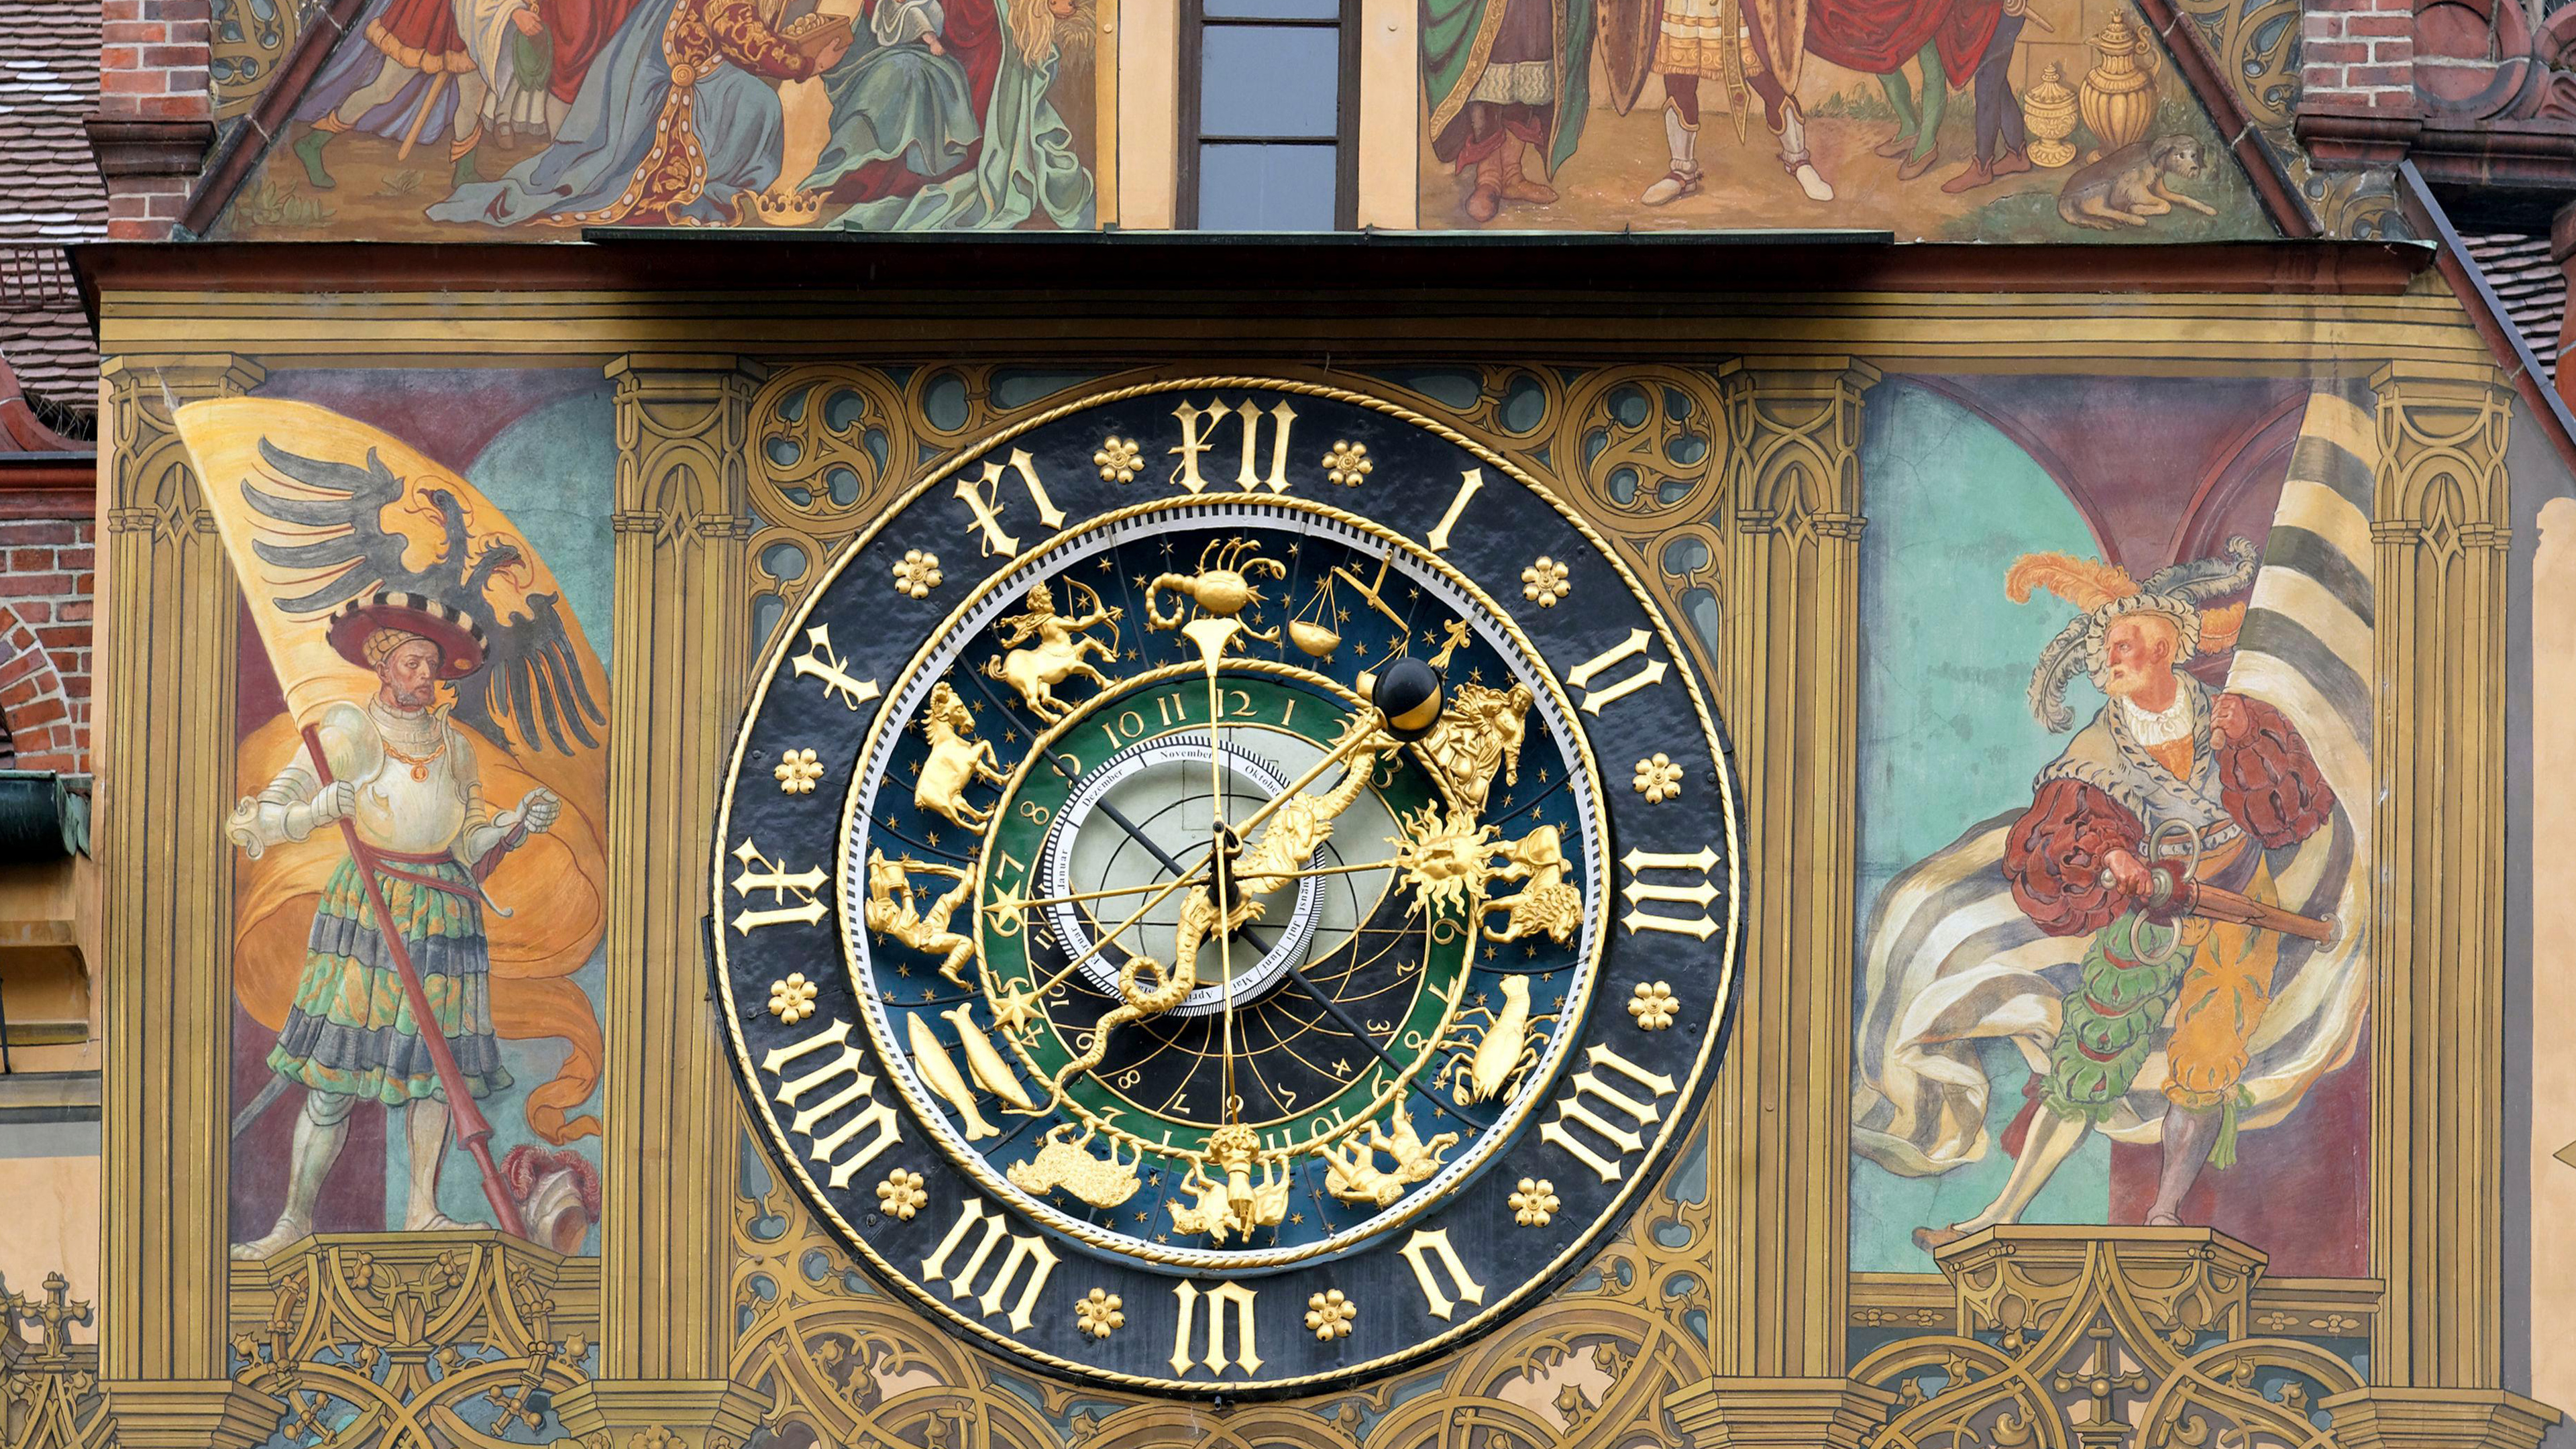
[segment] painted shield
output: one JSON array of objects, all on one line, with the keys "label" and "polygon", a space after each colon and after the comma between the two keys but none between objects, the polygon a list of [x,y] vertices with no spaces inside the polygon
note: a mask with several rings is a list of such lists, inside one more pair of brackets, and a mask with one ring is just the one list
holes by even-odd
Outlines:
[{"label": "painted shield", "polygon": [[1594,0],[1599,32],[1599,51],[1607,73],[1609,98],[1616,111],[1623,116],[1633,110],[1652,71],[1662,11],[1661,0]]}]

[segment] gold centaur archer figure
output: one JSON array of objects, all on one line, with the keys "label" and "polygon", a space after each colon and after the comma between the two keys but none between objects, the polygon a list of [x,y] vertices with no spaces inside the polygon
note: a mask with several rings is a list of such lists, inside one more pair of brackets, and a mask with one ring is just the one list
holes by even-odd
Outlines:
[{"label": "gold centaur archer figure", "polygon": [[[1232,864],[1232,903],[1221,915],[1207,885],[1192,886],[1185,898],[1175,930],[1175,963],[1168,968],[1143,955],[1130,956],[1117,979],[1123,1003],[1099,1019],[1089,1051],[1067,1063],[1053,1078],[1059,1091],[1072,1076],[1096,1067],[1104,1058],[1111,1032],[1120,1026],[1174,1009],[1198,986],[1197,956],[1208,935],[1220,930],[1229,936],[1264,914],[1259,897],[1281,888],[1332,833],[1332,821],[1355,801],[1368,784],[1378,754],[1394,745],[1380,736],[1354,749],[1341,780],[1328,792],[1291,797],[1277,807],[1258,841],[1246,847]],[[1374,729],[1374,725],[1356,716],[1345,729]],[[1151,971],[1159,984],[1142,987],[1139,977]]]},{"label": "gold centaur archer figure", "polygon": [[[939,973],[954,984],[965,985],[960,969],[974,952],[973,940],[948,928],[952,915],[972,895],[973,885],[968,873],[961,868],[917,861],[907,856],[891,861],[878,850],[871,850],[868,863],[868,896],[864,908],[864,924],[870,932],[888,936],[918,951],[932,955],[946,954]],[[909,872],[939,876],[956,882],[955,888],[934,900],[926,912],[918,911]]]},{"label": "gold centaur archer figure", "polygon": [[[1034,647],[1009,647],[1008,654],[987,657],[986,676],[1011,684],[1031,711],[1048,724],[1062,719],[1067,707],[1052,694],[1052,687],[1077,673],[1105,690],[1114,682],[1085,660],[1088,653],[1114,661],[1117,648],[1117,623],[1123,611],[1103,605],[1097,593],[1079,582],[1068,580],[1068,594],[1087,597],[1088,611],[1072,615],[1059,614],[1044,581],[1030,588],[1023,612],[998,621],[996,628],[1005,646],[1022,646],[1035,639]],[[1112,634],[1107,642],[1083,632],[1106,622]]]}]

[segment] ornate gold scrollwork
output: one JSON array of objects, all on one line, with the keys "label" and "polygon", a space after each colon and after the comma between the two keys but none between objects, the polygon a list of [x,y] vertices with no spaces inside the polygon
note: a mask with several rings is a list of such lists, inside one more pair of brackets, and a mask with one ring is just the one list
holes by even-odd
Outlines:
[{"label": "ornate gold scrollwork", "polygon": [[284,1435],[349,1444],[412,1445],[437,1443],[500,1449],[518,1435],[563,1436],[551,1401],[588,1379],[596,1366],[596,1266],[491,1233],[383,1234],[317,1236],[302,1253],[233,1265],[231,1376],[243,1388],[279,1404]]},{"label": "ornate gold scrollwork", "polygon": [[2361,1387],[2352,1365],[2315,1344],[2252,1336],[2250,1299],[2266,1263],[2258,1251],[2209,1230],[2005,1228],[1968,1240],[1942,1257],[1956,1297],[1956,1333],[1901,1339],[1854,1367],[1853,1380],[1897,1393],[1898,1405],[1871,1449],[1990,1444],[2002,1449],[2116,1449],[2129,1444],[2327,1449],[2331,1442],[2321,1404],[2329,1396]]},{"label": "ornate gold scrollwork", "polygon": [[[72,1343],[69,1328],[93,1322],[92,1304],[69,1298],[69,1281],[59,1272],[46,1275],[40,1294],[28,1295],[0,1289],[0,1449],[102,1449],[110,1436],[102,1399],[98,1392],[97,1347]],[[38,1330],[37,1342],[30,1346],[18,1334],[21,1325]]]}]

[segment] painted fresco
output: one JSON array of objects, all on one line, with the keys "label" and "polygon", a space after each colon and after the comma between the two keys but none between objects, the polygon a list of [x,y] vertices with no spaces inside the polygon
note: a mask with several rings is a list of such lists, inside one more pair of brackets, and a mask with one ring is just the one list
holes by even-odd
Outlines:
[{"label": "painted fresco", "polygon": [[1090,229],[1099,224],[1097,176],[1104,166],[1115,0],[373,0],[357,30],[332,53],[218,228],[224,236],[286,239],[415,237],[565,239],[584,226],[832,227],[859,230]]},{"label": "painted fresco", "polygon": [[1852,1267],[1861,1272],[1930,1272],[1932,1252],[1984,1227],[2013,1222],[2214,1227],[2265,1248],[2276,1276],[2367,1276],[2369,747],[2374,593],[2367,509],[2375,446],[2369,413],[2335,390],[2300,383],[2078,378],[1891,379],[1869,396],[1862,462],[1872,501],[1864,545]]},{"label": "painted fresco", "polygon": [[1610,0],[1552,7],[1544,0],[1424,0],[1420,227],[1605,230],[1824,227],[1892,229],[1900,240],[2181,242],[2273,236],[2240,169],[2138,13],[2122,0]]},{"label": "painted fresco", "polygon": [[391,1232],[496,1225],[562,1252],[595,1251],[605,912],[607,689],[603,650],[584,625],[608,617],[610,406],[601,382],[556,372],[434,376],[278,373],[259,397],[193,404],[176,415],[243,589],[236,776],[240,799],[225,825],[235,849],[232,1256],[262,1259],[316,1231]]}]

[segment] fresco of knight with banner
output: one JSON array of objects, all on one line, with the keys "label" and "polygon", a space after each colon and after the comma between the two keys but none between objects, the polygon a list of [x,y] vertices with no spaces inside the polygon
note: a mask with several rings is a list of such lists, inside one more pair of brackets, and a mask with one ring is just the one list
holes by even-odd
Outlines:
[{"label": "fresco of knight with banner", "polygon": [[[2317,1082],[2358,1050],[2368,993],[2367,872],[2371,572],[2363,501],[2369,421],[2339,396],[2318,393],[2264,546],[2239,538],[2138,579],[2116,564],[2062,552],[2023,554],[2004,569],[2004,595],[2016,605],[2071,604],[2075,614],[2042,652],[2028,685],[2028,709],[2045,731],[2070,737],[2037,772],[2028,798],[1893,877],[1866,926],[1854,1122],[1856,1153],[1901,1178],[1949,1175],[1987,1156],[1997,1043],[2016,1049],[2028,1072],[2023,1104],[2000,1138],[2011,1163],[1992,1199],[1972,1215],[1914,1226],[1913,1245],[1932,1253],[1988,1227],[2020,1222],[2095,1133],[2161,1154],[2138,1221],[2180,1227],[2203,1170],[2237,1163],[2242,1134],[2283,1122]],[[2101,699],[2081,728],[2067,696],[2080,679]]]},{"label": "fresco of knight with banner", "polygon": [[[573,1112],[596,1089],[601,1049],[596,1007],[581,981],[604,933],[605,676],[555,578],[526,535],[468,481],[370,426],[302,403],[242,400],[193,405],[178,414],[286,709],[245,734],[237,767],[246,792],[226,823],[238,857],[236,985],[246,1013],[274,1031],[261,1062],[265,1083],[235,1117],[236,1142],[252,1140],[273,1105],[292,1097],[294,1113],[282,1160],[257,1164],[284,1192],[266,1228],[237,1222],[233,1258],[267,1259],[326,1227],[325,1191],[362,1205],[380,1190],[344,1171],[364,1109],[382,1108],[383,1222],[407,1232],[490,1225],[563,1251],[579,1251],[599,1214],[597,1162],[569,1145],[598,1131],[597,1119]],[[452,1152],[475,1190],[441,1194]],[[532,1086],[511,1069],[512,1056],[553,1070]],[[508,1043],[549,1038],[563,1050],[529,1056]],[[524,1120],[496,1127],[490,1116],[507,1105]]]}]

